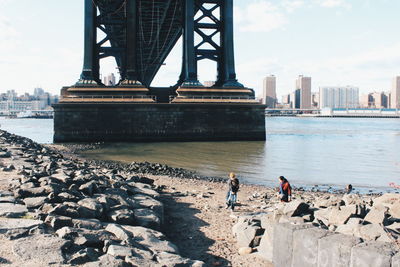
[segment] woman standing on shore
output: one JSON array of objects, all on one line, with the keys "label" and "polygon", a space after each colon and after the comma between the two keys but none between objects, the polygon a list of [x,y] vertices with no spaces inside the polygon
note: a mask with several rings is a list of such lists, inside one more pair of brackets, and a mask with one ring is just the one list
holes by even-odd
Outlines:
[{"label": "woman standing on shore", "polygon": [[280,176],[279,179],[280,181],[279,192],[281,196],[281,202],[287,202],[291,201],[291,195],[292,191],[291,186],[287,179],[284,176]]},{"label": "woman standing on shore", "polygon": [[229,184],[228,182],[229,188],[227,194],[226,201],[227,207],[225,208],[231,208],[232,212],[234,209],[234,207],[237,200],[237,193],[239,189],[239,181],[236,177],[235,173],[232,173],[232,171],[229,175]]}]

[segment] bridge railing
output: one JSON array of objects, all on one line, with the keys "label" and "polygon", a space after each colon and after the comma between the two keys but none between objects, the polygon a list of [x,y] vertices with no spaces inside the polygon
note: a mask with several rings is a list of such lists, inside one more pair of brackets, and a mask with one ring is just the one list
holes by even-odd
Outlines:
[{"label": "bridge railing", "polygon": [[212,100],[250,100],[261,103],[262,99],[246,96],[207,96],[201,95],[203,96],[186,96],[177,98],[176,96],[170,96],[170,101],[171,103],[174,99],[191,100],[202,100],[206,101],[211,99]]},{"label": "bridge railing", "polygon": [[122,100],[122,101],[129,100],[144,100],[142,101],[148,100],[157,101],[157,97],[152,95],[101,95],[88,95],[86,96],[82,95],[78,96],[74,95],[72,96],[63,96],[59,99],[62,101],[67,100],[65,101],[71,100],[76,101],[83,100],[81,101],[90,100],[99,100],[97,99],[106,100],[110,100],[110,99],[115,101]]}]

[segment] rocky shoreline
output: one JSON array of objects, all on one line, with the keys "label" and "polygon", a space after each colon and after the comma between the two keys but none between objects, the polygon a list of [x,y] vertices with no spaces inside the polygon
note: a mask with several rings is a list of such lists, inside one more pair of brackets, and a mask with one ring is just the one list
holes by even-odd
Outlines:
[{"label": "rocky shoreline", "polygon": [[286,204],[280,202],[275,189],[261,186],[241,185],[237,210],[233,214],[225,209],[224,199],[226,190],[225,179],[217,177],[204,177],[193,172],[160,164],[134,162],[130,164],[85,159],[76,154],[83,149],[81,145],[66,148],[54,145],[43,146],[28,139],[0,131],[0,249],[0,262],[15,266],[72,266],[208,266],[240,266],[245,267],[272,266],[274,250],[274,228],[278,225],[311,225],[315,228],[360,239],[365,242],[378,241],[394,244],[399,240],[400,232],[397,200],[392,203],[388,203],[400,194],[384,195],[365,195],[322,192],[317,187],[308,192],[301,188],[294,189],[293,202]]},{"label": "rocky shoreline", "polygon": [[0,131],[0,163],[1,167],[0,216],[0,232],[2,239],[12,241],[12,254],[8,259],[2,255],[1,262],[19,266],[77,265],[94,266],[204,266],[203,262],[181,257],[177,247],[160,232],[164,219],[164,204],[158,200],[160,195],[150,178],[135,175],[131,172],[102,164],[89,163],[84,160],[64,158],[62,154],[22,137]]}]

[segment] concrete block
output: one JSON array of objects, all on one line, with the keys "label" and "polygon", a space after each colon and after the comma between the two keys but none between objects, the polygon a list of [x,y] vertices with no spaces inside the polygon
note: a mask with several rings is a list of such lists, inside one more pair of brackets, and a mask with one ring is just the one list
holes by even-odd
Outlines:
[{"label": "concrete block", "polygon": [[392,244],[380,242],[372,241],[373,242],[368,242],[360,244],[352,248],[351,255],[351,262],[350,267],[391,267],[392,258],[396,252]]},{"label": "concrete block", "polygon": [[318,241],[322,238],[333,233],[326,230],[318,228],[312,228],[308,229],[302,229],[298,230],[293,233],[293,254],[292,267],[302,267],[317,266],[318,262]]},{"label": "concrete block", "polygon": [[339,234],[332,234],[334,235],[329,235],[318,240],[318,267],[346,267],[350,266],[351,254],[351,249],[363,241],[359,238],[347,235]]},{"label": "concrete block", "polygon": [[264,227],[265,231],[263,236],[262,237],[260,244],[257,248],[259,255],[260,256],[269,261],[272,262],[273,258],[273,249],[274,229],[275,223],[270,223],[268,224],[264,223]]},{"label": "concrete block", "polygon": [[292,266],[293,252],[293,234],[297,231],[302,229],[315,228],[312,224],[308,224],[296,225],[289,223],[285,223],[283,224],[275,224],[273,232],[273,262],[274,266]]},{"label": "concrete block", "polygon": [[390,267],[400,267],[400,252],[392,258],[392,266]]}]

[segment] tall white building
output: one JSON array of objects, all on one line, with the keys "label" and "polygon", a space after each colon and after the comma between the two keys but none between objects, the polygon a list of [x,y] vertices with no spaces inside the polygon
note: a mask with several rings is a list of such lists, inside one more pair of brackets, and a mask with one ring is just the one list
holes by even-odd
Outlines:
[{"label": "tall white building", "polygon": [[300,90],[299,94],[299,103],[296,108],[305,109],[310,109],[312,108],[311,99],[311,77],[305,77],[301,74],[296,80],[296,90]]},{"label": "tall white building", "polygon": [[400,76],[398,76],[393,79],[393,81],[391,94],[390,105],[391,103],[391,108],[394,108],[399,109],[400,107]]},{"label": "tall white building", "polygon": [[276,77],[273,75],[271,75],[264,78],[263,85],[263,104],[267,105],[267,107],[271,108],[275,108],[277,102],[276,89]]},{"label": "tall white building", "polygon": [[345,87],[320,87],[320,108],[359,108],[359,88],[355,87],[347,86]]},{"label": "tall white building", "polygon": [[104,85],[109,86],[115,86],[116,84],[116,79],[114,73],[110,73],[110,74],[104,77],[103,81]]}]

